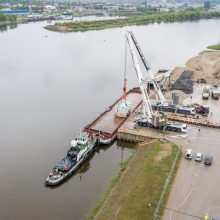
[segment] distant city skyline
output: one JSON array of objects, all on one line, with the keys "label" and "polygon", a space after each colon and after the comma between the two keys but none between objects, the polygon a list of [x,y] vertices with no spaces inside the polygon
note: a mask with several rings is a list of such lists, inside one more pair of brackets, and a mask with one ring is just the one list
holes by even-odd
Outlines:
[{"label": "distant city skyline", "polygon": [[[0,4],[15,4],[13,5],[20,4],[43,4],[50,4],[57,3],[80,2],[82,3],[87,2],[95,2],[108,3],[106,2],[115,3],[140,3],[144,2],[149,4],[158,3],[162,3],[160,4],[165,5],[168,3],[186,3],[190,5],[191,4],[205,4],[203,3],[207,0],[0,0]],[[210,4],[213,5],[220,4],[220,0],[209,0]]]}]

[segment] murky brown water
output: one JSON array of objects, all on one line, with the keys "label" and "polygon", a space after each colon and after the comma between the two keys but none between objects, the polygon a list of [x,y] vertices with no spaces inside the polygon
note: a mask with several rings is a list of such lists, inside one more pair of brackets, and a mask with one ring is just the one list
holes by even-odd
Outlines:
[{"label": "murky brown water", "polygon": [[[92,206],[103,191],[110,179],[117,172],[123,149],[114,144],[108,148],[103,148],[96,152],[91,159],[78,174],[74,176],[57,188],[48,188],[44,186],[44,182],[50,170],[65,154],[70,141],[81,128],[92,120],[117,98],[121,95],[124,60],[124,34],[127,29],[133,30],[148,60],[154,71],[160,68],[171,68],[185,63],[188,58],[195,55],[208,45],[219,41],[220,29],[220,20],[205,20],[200,22],[190,23],[156,24],[144,26],[111,29],[107,30],[64,34],[50,32],[42,28],[47,23],[37,23],[20,25],[15,29],[0,33],[0,143],[0,207],[1,219],[8,220],[18,220],[59,219],[66,220],[73,219],[79,220],[84,219]],[[136,77],[129,57],[128,62],[128,83],[130,88],[137,85]],[[123,153],[125,159],[131,150],[125,148]]]}]

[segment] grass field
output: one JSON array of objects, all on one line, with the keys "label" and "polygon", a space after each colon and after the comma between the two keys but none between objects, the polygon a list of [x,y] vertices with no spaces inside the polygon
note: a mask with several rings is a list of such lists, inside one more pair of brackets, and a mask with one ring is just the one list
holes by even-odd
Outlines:
[{"label": "grass field", "polygon": [[220,50],[220,42],[219,44],[213,45],[208,46],[207,48],[209,49],[216,50]]},{"label": "grass field", "polygon": [[[155,143],[141,147],[138,147],[137,150],[132,157],[125,170],[115,184],[111,192],[100,211],[96,210],[97,213],[94,219],[98,220],[100,219],[109,220],[107,219],[130,220],[151,219],[161,194],[163,190],[164,184],[170,171],[173,162],[176,156],[178,149],[178,147],[170,143],[164,143],[157,140]],[[169,186],[162,204],[165,205],[167,200],[176,171],[181,157],[179,158]],[[149,210],[147,205],[149,202],[153,204]],[[161,215],[164,210],[160,210]]]},{"label": "grass field", "polygon": [[128,158],[128,159],[121,163],[120,166],[120,170],[118,174],[112,178],[110,183],[105,190],[105,192],[104,192],[96,203],[88,217],[91,220],[93,219],[99,210],[102,206],[112,189],[116,184],[119,180],[122,174],[125,170],[130,160],[131,160],[135,153],[135,150]]}]

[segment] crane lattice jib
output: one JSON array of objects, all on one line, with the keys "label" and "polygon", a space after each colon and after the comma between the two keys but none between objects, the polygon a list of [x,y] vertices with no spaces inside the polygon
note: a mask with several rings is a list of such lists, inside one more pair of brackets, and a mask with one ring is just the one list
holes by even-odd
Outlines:
[{"label": "crane lattice jib", "polygon": [[142,61],[144,65],[147,72],[147,78],[150,84],[151,83],[153,85],[155,93],[156,93],[158,97],[160,102],[163,103],[165,102],[165,98],[160,88],[160,87],[156,81],[150,67],[145,58],[143,52],[142,52],[140,47],[133,33],[131,32],[127,33],[130,34],[131,39],[132,39],[135,46]]},{"label": "crane lattice jib", "polygon": [[152,119],[152,115],[153,113],[149,100],[149,98],[147,90],[147,86],[149,82],[148,81],[143,79],[143,77],[140,66],[138,60],[138,59],[135,52],[135,45],[130,33],[129,32],[126,36],[127,40],[130,50],[132,57],[133,62],[137,76],[139,85],[141,91],[143,102],[143,115],[141,115],[149,120]]}]

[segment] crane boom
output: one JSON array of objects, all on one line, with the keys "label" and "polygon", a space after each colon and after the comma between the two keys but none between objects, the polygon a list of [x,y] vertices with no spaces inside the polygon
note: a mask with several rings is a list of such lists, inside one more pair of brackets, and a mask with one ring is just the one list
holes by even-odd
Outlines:
[{"label": "crane boom", "polygon": [[[155,80],[153,75],[148,65],[132,32],[128,32],[126,36],[127,41],[129,46],[132,57],[133,62],[137,76],[139,85],[141,91],[143,103],[142,116],[136,121],[139,126],[140,126],[162,130],[167,130],[177,132],[186,132],[187,127],[185,124],[167,121],[167,117],[164,113],[156,111],[157,112],[153,112],[152,107],[150,103],[148,87],[149,83],[152,83],[155,91],[159,97],[161,102],[165,101],[165,99],[161,91],[159,86]],[[143,75],[138,60],[135,49],[137,49],[138,52],[145,66],[147,73],[147,78],[145,79],[144,80]]]},{"label": "crane boom", "polygon": [[133,61],[137,76],[139,84],[140,89],[141,91],[143,102],[143,113],[142,117],[146,118],[151,121],[153,112],[149,101],[149,98],[147,90],[147,85],[146,80],[144,80],[141,69],[139,64],[138,59],[135,52],[135,45],[130,33],[129,32],[126,36],[127,40],[129,46]]},{"label": "crane boom", "polygon": [[147,62],[142,51],[141,50],[141,49],[133,33],[131,32],[129,32],[130,35],[139,54],[147,72],[147,77],[150,84],[151,82],[152,86],[153,84],[154,90],[159,98],[159,100],[162,104],[163,103],[166,101],[164,96],[162,92],[161,91],[160,87],[155,79],[153,72],[152,72],[150,67]]}]

